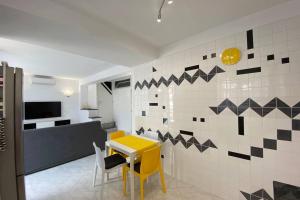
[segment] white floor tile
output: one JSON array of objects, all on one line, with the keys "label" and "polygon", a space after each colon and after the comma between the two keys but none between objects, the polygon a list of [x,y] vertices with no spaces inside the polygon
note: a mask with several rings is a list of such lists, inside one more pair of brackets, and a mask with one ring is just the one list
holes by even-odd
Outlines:
[{"label": "white floor tile", "polygon": [[[101,183],[100,174],[97,178],[97,187],[92,187],[92,180],[95,156],[90,156],[85,158],[68,163],[63,165],[30,175],[26,176],[25,180],[26,184],[26,192],[27,200],[108,200],[106,199],[115,200],[130,200],[130,194],[124,197],[122,190],[122,182],[120,178],[115,179],[107,183],[103,186],[98,185]],[[222,200],[209,194],[198,192],[202,190],[189,184],[177,180],[166,175],[167,192],[166,194],[161,191],[159,176],[155,175],[149,179],[149,183],[145,182],[144,188],[145,192],[145,200],[184,200],[188,199],[211,200]],[[136,178],[135,191],[136,199],[139,200],[139,180]],[[117,176],[117,172],[116,174],[111,174],[111,177]]]}]

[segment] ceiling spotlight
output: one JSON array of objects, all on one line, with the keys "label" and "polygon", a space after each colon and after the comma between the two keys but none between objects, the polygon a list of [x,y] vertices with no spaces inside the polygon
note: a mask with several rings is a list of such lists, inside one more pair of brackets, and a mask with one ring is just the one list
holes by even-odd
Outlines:
[{"label": "ceiling spotlight", "polygon": [[[159,23],[161,23],[162,19],[162,10],[164,5],[166,1],[167,0],[162,0],[162,2],[158,12],[158,16],[157,21]],[[167,2],[169,5],[173,3],[175,1],[171,0],[168,0]]]},{"label": "ceiling spotlight", "polygon": [[165,0],[163,0],[159,9],[158,13],[157,22],[160,23],[161,23],[161,14],[163,6],[165,2]]},{"label": "ceiling spotlight", "polygon": [[161,14],[159,13],[157,20],[158,23],[161,23]]}]

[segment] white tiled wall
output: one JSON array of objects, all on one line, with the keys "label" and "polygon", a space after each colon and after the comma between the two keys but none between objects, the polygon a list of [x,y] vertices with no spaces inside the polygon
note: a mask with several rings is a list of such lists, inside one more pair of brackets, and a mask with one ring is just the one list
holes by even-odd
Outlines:
[{"label": "white tiled wall", "polygon": [[[238,135],[238,116],[228,109],[217,115],[209,107],[218,105],[227,98],[238,106],[249,97],[262,106],[277,97],[290,106],[293,106],[300,101],[300,16],[259,27],[253,28],[254,42],[254,49],[247,50],[246,30],[231,36],[207,43],[191,49],[167,56],[135,68],[133,79],[141,83],[145,80],[149,83],[153,77],[157,81],[163,76],[167,80],[172,74],[179,78],[187,66],[199,65],[201,70],[208,74],[213,67],[217,65],[226,72],[220,73],[207,82],[199,77],[192,85],[185,80],[179,87],[173,82],[167,87],[162,83],[157,89],[154,85],[150,89],[146,87],[133,89],[133,101],[135,129],[139,130],[142,126],[146,131],[149,127],[154,131],[158,130],[164,134],[168,132],[175,138],[181,130],[193,131],[195,137],[201,144],[210,139],[218,148],[209,148],[202,153],[193,145],[187,149],[179,142],[174,146],[168,139],[165,143],[164,150],[166,172],[183,180],[188,181],[198,186],[203,190],[217,195],[227,200],[234,200],[245,199],[240,191],[252,193],[264,188],[273,199],[273,180],[293,185],[300,187],[300,131],[292,131],[292,141],[277,141],[277,150],[264,149],[263,158],[251,157],[250,161],[228,156],[228,150],[249,155],[251,146],[263,148],[263,138],[277,139],[277,129],[284,129],[291,130],[292,120],[276,108],[263,118],[250,109],[241,114],[245,119],[245,136]],[[242,53],[241,61],[237,64],[232,66],[225,66],[221,62],[219,57],[224,48],[235,47],[240,49]],[[236,70],[261,66],[262,72],[242,75],[237,75]],[[290,64],[281,64],[281,58],[290,57]],[[274,54],[275,61],[269,61],[265,58],[270,54]],[[247,53],[254,53],[254,59],[248,60]],[[158,107],[148,106],[152,101],[158,103]],[[168,124],[163,124],[163,118],[168,118]],[[217,57],[210,58],[211,53],[217,53]],[[208,60],[203,60],[203,55],[208,55]],[[205,118],[205,122],[199,122],[200,118]],[[197,122],[192,121],[193,117],[197,117]],[[152,67],[156,68],[157,72],[152,72]],[[142,111],[146,111],[146,116],[142,116]],[[293,118],[300,119],[300,114]],[[187,141],[190,136],[183,136]],[[190,70],[188,74],[194,74]],[[161,108],[166,105],[166,109]]]},{"label": "white tiled wall", "polygon": [[[31,75],[25,74],[24,79],[24,102],[37,101],[62,101],[62,115],[61,119],[70,119],[72,123],[76,123],[80,122],[79,114],[79,107],[80,109],[79,100],[79,93],[78,88],[79,82],[76,80],[72,80],[66,79],[56,78],[56,85],[40,85],[31,83]],[[38,122],[43,121],[55,121],[52,119],[39,119],[37,120],[27,120],[26,123]],[[71,96],[67,97],[62,93],[66,90],[71,90],[75,93]]]}]

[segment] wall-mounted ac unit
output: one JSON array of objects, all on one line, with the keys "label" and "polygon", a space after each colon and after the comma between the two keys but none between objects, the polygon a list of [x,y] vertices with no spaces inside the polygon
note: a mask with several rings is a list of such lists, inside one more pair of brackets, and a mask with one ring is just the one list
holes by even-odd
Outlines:
[{"label": "wall-mounted ac unit", "polygon": [[43,85],[55,85],[56,83],[56,82],[55,78],[48,76],[39,75],[35,75],[31,77],[31,82],[32,84]]}]

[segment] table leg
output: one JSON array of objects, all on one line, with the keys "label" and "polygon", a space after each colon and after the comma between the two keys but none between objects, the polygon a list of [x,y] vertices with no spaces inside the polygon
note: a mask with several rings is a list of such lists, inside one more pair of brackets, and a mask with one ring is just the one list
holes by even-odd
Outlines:
[{"label": "table leg", "polygon": [[106,145],[105,152],[105,156],[108,156],[109,154],[109,147],[110,146]]},{"label": "table leg", "polygon": [[130,177],[130,181],[131,185],[130,184],[131,194],[131,200],[134,200],[134,155],[130,155],[130,175],[131,173]]}]

